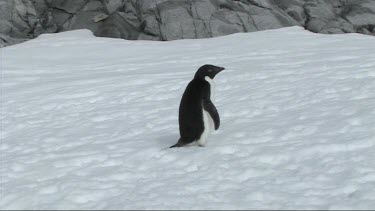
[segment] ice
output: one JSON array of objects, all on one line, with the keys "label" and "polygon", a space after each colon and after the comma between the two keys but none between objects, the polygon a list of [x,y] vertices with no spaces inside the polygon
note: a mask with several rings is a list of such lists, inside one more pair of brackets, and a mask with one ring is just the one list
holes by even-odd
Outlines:
[{"label": "ice", "polygon": [[[137,41],[95,37],[88,29],[42,35],[37,39],[1,49],[1,157],[1,187],[0,209],[375,209],[375,37],[356,34],[331,35],[315,34],[298,27],[280,29],[238,34],[208,39],[169,41],[171,42]],[[210,136],[206,147],[187,146],[182,148],[166,149],[178,141],[178,107],[183,91],[199,67],[205,63],[226,67],[215,79],[216,86],[215,103],[221,118],[221,127]]]}]

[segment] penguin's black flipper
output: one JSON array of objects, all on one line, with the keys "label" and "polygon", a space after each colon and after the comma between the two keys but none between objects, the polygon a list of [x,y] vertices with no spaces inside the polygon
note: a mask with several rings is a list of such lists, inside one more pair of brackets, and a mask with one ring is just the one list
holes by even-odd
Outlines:
[{"label": "penguin's black flipper", "polygon": [[219,128],[220,124],[220,118],[218,112],[216,108],[210,99],[205,98],[202,103],[203,105],[204,110],[208,112],[213,120],[215,125],[215,130],[217,130]]}]

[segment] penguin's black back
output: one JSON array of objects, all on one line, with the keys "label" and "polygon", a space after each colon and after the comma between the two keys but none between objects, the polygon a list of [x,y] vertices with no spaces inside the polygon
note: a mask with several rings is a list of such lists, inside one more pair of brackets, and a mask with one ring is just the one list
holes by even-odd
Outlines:
[{"label": "penguin's black back", "polygon": [[202,100],[206,97],[210,98],[210,85],[207,81],[198,79],[193,79],[188,85],[182,97],[179,109],[179,126],[181,139],[185,142],[190,143],[200,138],[200,137],[204,130],[203,114],[202,107]]}]

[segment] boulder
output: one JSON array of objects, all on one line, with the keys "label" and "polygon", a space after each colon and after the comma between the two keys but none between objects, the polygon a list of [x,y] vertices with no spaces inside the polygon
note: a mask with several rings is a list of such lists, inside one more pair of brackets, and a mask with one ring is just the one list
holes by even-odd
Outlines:
[{"label": "boulder", "polygon": [[351,33],[355,32],[364,34],[375,35],[375,0],[369,0],[177,0],[46,0],[1,0],[0,5],[0,32],[2,45],[33,38],[45,33],[52,33],[84,28],[89,29],[97,36],[122,38],[127,39],[167,40],[202,38],[215,37],[240,32],[249,32],[298,25],[317,33]]}]

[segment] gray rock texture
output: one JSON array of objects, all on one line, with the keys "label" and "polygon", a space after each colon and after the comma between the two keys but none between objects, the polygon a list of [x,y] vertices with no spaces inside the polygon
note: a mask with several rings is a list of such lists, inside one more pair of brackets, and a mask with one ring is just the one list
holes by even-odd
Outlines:
[{"label": "gray rock texture", "polygon": [[375,35],[375,0],[0,0],[0,45],[4,46],[14,44],[29,39],[34,38],[43,33],[51,33],[84,28],[90,29],[96,36],[122,38],[126,39],[167,40],[205,38],[218,36],[241,32],[249,32],[298,25],[317,33],[347,33],[354,32]]},{"label": "gray rock texture", "polygon": [[374,27],[375,25],[375,0],[295,0],[275,0],[279,7],[292,17],[308,30],[313,32],[330,34],[335,33],[361,33],[375,35]]}]

